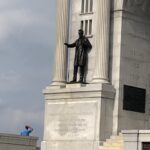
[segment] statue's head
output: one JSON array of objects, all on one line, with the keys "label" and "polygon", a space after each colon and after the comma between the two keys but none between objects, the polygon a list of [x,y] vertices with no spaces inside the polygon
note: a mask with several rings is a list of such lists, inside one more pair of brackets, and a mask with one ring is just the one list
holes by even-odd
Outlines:
[{"label": "statue's head", "polygon": [[80,38],[83,37],[84,31],[81,29],[79,29],[78,32]]}]

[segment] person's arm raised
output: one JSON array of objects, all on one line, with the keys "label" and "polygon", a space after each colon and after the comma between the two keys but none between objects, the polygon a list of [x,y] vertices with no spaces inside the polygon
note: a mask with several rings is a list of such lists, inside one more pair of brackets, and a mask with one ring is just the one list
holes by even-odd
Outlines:
[{"label": "person's arm raised", "polygon": [[33,128],[32,127],[27,125],[28,128],[32,131],[33,131]]}]

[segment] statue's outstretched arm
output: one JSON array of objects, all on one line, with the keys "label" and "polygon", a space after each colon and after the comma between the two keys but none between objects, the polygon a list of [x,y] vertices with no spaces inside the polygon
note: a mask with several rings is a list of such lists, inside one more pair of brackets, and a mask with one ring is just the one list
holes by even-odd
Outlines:
[{"label": "statue's outstretched arm", "polygon": [[63,44],[70,48],[76,47],[76,42],[75,42],[71,44],[65,43]]}]

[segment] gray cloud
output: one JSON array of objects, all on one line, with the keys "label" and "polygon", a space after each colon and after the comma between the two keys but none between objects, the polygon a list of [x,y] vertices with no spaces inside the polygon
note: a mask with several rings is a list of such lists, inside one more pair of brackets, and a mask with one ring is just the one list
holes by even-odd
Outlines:
[{"label": "gray cloud", "polygon": [[42,89],[50,83],[52,76],[52,66],[54,54],[53,53],[54,49],[55,37],[55,0],[43,0],[45,1],[37,0],[7,0],[3,1],[0,1],[0,69],[0,116],[1,120],[0,127],[0,132],[18,134],[19,132],[24,126],[26,124],[32,125],[34,129],[33,135],[39,136],[41,141],[43,132],[43,128],[44,98],[42,94]]}]

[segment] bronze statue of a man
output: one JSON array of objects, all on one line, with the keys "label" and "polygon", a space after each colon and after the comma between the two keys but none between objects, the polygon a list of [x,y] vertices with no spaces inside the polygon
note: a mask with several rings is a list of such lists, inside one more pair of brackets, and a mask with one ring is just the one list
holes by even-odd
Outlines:
[{"label": "bronze statue of a man", "polygon": [[78,69],[80,66],[80,78],[78,82],[81,83],[85,82],[84,81],[85,75],[85,68],[87,61],[87,56],[88,52],[92,47],[91,43],[89,42],[88,38],[85,37],[84,34],[83,30],[81,28],[78,32],[79,36],[79,38],[73,43],[72,44],[64,43],[67,47],[71,48],[76,47],[75,52],[74,63],[74,67],[73,80],[70,82],[73,83],[77,82],[77,75]]}]

